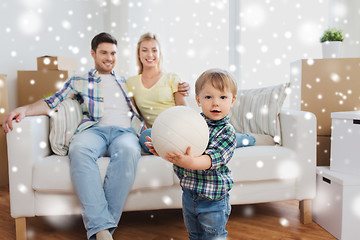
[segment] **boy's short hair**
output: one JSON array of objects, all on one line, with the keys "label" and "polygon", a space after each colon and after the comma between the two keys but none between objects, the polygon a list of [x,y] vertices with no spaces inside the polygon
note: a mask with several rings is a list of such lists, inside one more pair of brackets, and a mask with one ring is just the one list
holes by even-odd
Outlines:
[{"label": "boy's short hair", "polygon": [[95,53],[99,44],[106,42],[107,43],[112,43],[116,45],[117,47],[117,42],[116,38],[111,35],[111,34],[105,32],[101,32],[103,33],[100,33],[93,38],[91,42],[91,48]]},{"label": "boy's short hair", "polygon": [[206,83],[211,83],[212,86],[217,89],[223,92],[226,88],[232,92],[233,96],[236,96],[237,90],[237,85],[232,75],[228,72],[222,69],[213,68],[215,69],[210,69],[202,73],[196,81],[195,86],[195,94],[198,96],[200,92],[203,88]]}]

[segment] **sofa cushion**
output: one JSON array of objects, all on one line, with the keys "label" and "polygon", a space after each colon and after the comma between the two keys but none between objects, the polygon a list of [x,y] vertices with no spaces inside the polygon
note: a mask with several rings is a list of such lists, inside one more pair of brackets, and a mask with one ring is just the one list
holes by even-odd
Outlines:
[{"label": "sofa cushion", "polygon": [[275,146],[255,146],[239,148],[236,149],[232,158],[228,164],[228,166],[232,172],[234,182],[241,181],[247,181],[268,180],[279,179],[296,178],[299,174],[300,166],[297,166],[298,162],[296,154],[293,150],[277,145]]},{"label": "sofa cushion", "polygon": [[289,86],[289,83],[262,88],[250,89],[244,89],[238,90],[237,98],[230,112],[230,122],[235,128],[236,132],[245,133],[252,133],[269,135],[273,137],[275,142],[281,144],[281,134],[279,114],[286,96],[286,90]]},{"label": "sofa cushion", "polygon": [[[51,155],[51,156],[39,160],[34,164],[33,171],[33,180],[32,185],[34,190],[40,191],[51,192],[74,192],[75,190],[72,183],[71,178],[69,160],[68,156]],[[104,181],[104,179],[107,168],[109,162],[109,158],[99,158],[98,161],[99,171],[100,169],[102,184]]]},{"label": "sofa cushion", "polygon": [[261,134],[251,133],[251,135],[255,138],[256,142],[255,141],[255,146],[262,145],[267,145],[271,146],[272,144],[272,146],[276,145],[276,143],[273,138],[273,137],[269,136],[271,135],[267,135]]},{"label": "sofa cushion", "polygon": [[[71,179],[69,161],[68,156],[63,156],[53,155],[40,160],[39,160],[34,164],[33,173],[33,180],[32,185],[34,190],[43,192],[56,193],[58,192],[71,193],[75,192]],[[174,185],[172,164],[158,157],[151,155],[143,155],[139,161],[136,175],[132,189],[133,190],[148,188],[161,187]],[[102,182],[103,184],[108,164],[110,159],[107,157],[98,158],[98,164],[101,175]]]},{"label": "sofa cushion", "polygon": [[50,129],[49,140],[52,150],[55,154],[63,156],[67,155],[69,144],[83,117],[82,111],[80,105],[77,100],[71,98],[67,98],[59,104],[50,115]]}]

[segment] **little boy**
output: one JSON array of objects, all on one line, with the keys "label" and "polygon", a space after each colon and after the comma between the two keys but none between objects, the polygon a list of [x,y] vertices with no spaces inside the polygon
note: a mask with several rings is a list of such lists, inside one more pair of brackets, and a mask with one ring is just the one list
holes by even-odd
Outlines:
[{"label": "little boy", "polygon": [[[184,154],[176,152],[166,154],[166,160],[174,164],[174,170],[180,180],[180,184],[183,191],[182,203],[183,207],[183,213],[185,225],[189,234],[189,239],[226,239],[227,233],[225,227],[230,213],[231,207],[229,201],[229,192],[233,185],[233,181],[230,170],[226,165],[231,158],[236,147],[235,134],[235,130],[229,122],[228,113],[234,102],[237,89],[236,84],[230,74],[223,70],[217,69],[211,69],[204,72],[197,80],[195,84],[196,101],[202,109],[202,114],[208,124],[210,133],[208,146],[203,155],[196,157],[192,156],[190,146]],[[147,145],[152,153],[157,154],[151,143],[148,142]]]}]

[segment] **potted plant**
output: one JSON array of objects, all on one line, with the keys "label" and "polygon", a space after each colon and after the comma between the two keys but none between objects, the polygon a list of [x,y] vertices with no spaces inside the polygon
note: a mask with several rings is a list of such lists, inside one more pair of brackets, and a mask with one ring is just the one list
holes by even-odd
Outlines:
[{"label": "potted plant", "polygon": [[327,28],[329,29],[325,30],[321,38],[320,39],[320,43],[322,43],[323,58],[337,58],[341,57],[341,53],[342,41],[344,40],[342,30],[340,30],[333,28]]}]

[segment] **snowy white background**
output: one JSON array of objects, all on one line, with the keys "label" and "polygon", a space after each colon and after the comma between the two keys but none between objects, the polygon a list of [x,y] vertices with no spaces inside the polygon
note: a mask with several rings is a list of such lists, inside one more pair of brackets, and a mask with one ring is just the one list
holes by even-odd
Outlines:
[{"label": "snowy white background", "polygon": [[119,53],[116,71],[120,74],[128,76],[136,74],[135,52],[137,40],[141,34],[150,31],[159,34],[164,56],[166,70],[178,73],[183,80],[193,83],[198,75],[206,69],[213,67],[225,68],[233,72],[242,88],[252,88],[277,84],[289,81],[290,63],[298,59],[307,58],[322,58],[319,37],[328,26],[342,28],[346,36],[342,57],[360,57],[360,26],[360,2],[347,0],[211,0],[68,0],[0,0],[0,41],[2,45],[0,49],[0,73],[8,75],[7,81],[9,104],[10,110],[17,106],[17,94],[16,87],[18,70],[36,70],[36,56],[51,55],[77,58],[79,65],[79,74],[93,67],[93,61],[90,55],[90,41],[95,34],[102,31],[107,31],[115,35],[119,42]]}]

